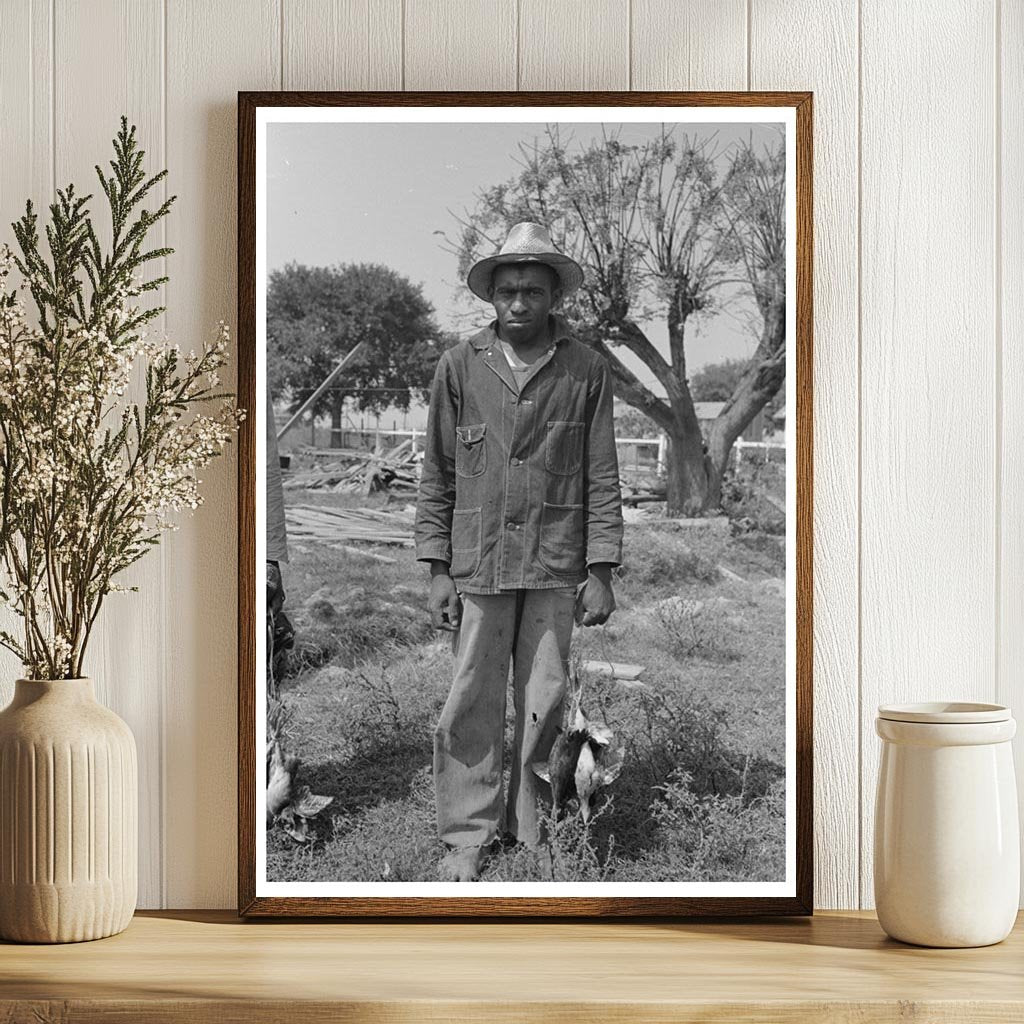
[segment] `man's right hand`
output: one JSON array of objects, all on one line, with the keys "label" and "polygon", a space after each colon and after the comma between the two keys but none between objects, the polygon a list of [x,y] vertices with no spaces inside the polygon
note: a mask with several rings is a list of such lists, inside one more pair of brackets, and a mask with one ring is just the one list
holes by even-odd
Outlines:
[{"label": "man's right hand", "polygon": [[460,624],[462,607],[461,602],[453,580],[447,571],[435,571],[432,578],[428,606],[434,628],[452,632],[458,630]]}]

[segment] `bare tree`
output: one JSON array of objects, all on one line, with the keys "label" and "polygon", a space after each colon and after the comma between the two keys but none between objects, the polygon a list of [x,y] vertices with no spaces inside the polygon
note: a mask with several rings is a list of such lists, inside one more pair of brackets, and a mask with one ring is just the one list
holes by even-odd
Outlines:
[{"label": "bare tree", "polygon": [[[543,138],[520,148],[522,170],[515,178],[481,191],[474,209],[460,220],[461,233],[451,248],[458,254],[462,275],[475,260],[497,250],[512,223],[528,219],[548,225],[556,245],[585,267],[585,285],[567,302],[565,311],[581,338],[608,358],[618,396],[651,418],[669,436],[668,505],[670,513],[694,515],[716,507],[729,451],[739,434],[778,388],[785,375],[784,152],[756,154],[751,142],[737,148],[724,175],[717,173],[714,135],[700,139],[666,129],[644,144],[626,144],[612,133],[581,147],[549,125]],[[707,453],[687,380],[686,347],[689,333],[699,317],[710,316],[737,285],[752,290],[764,323],[756,356],[710,432]],[[623,349],[634,354],[665,394],[656,394],[618,355]],[[657,320],[665,322],[670,345],[666,358],[641,326]]]},{"label": "bare tree", "polygon": [[[759,157],[748,142],[736,154],[721,190],[720,214],[725,235],[734,241],[737,255],[761,315],[762,324],[757,348],[746,370],[725,406],[710,428],[708,442],[710,460],[713,466],[724,469],[731,447],[756,414],[772,399],[784,382],[786,369],[785,169],[784,149],[780,147]],[[709,499],[717,504],[720,499],[721,470],[713,478]]]}]

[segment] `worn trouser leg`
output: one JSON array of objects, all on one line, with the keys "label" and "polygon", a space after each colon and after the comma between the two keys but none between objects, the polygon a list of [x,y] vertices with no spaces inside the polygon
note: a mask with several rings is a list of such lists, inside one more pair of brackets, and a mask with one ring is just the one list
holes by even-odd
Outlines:
[{"label": "worn trouser leg", "polygon": [[497,595],[462,595],[463,605],[459,631],[452,636],[455,662],[452,686],[435,731],[433,764],[439,839],[451,847],[480,846],[496,838],[502,811],[502,770],[504,723],[509,666],[514,642],[517,597],[515,592]]},{"label": "worn trouser leg", "polygon": [[538,820],[537,799],[550,803],[550,788],[531,768],[537,762],[546,763],[561,720],[567,687],[567,668],[573,624],[575,587],[520,591],[520,603],[513,656],[513,688],[515,711],[515,739],[505,822],[505,829],[527,845],[536,846],[543,840]]},{"label": "worn trouser leg", "polygon": [[[532,772],[532,763],[546,760],[560,720],[566,688],[566,670],[573,626],[574,587],[490,595],[464,595],[460,630],[452,637],[455,660],[453,683],[434,735],[434,776],[439,838],[449,847],[482,846],[495,839],[502,819],[506,830],[532,846],[540,841],[536,809],[537,797],[549,798],[549,787]],[[502,771],[505,708],[510,660],[514,663],[515,739],[507,808],[503,814]]]}]

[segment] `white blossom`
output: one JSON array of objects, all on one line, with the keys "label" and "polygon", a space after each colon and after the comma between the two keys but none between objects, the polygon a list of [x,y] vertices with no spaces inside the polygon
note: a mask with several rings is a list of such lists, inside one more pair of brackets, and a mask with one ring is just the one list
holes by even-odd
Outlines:
[{"label": "white blossom", "polygon": [[[219,321],[214,339],[183,356],[178,345],[141,329],[129,332],[122,327],[140,314],[132,299],[141,292],[142,277],[115,290],[101,323],[87,327],[70,322],[48,332],[29,322],[22,291],[40,281],[13,283],[16,262],[6,245],[0,252],[0,495],[5,495],[0,524],[0,603],[11,607],[33,631],[21,639],[27,669],[34,674],[67,667],[80,657],[84,623],[106,595],[136,589],[119,585],[114,577],[150,549],[146,539],[179,527],[173,516],[201,505],[198,472],[221,453],[245,415],[228,396],[214,409],[200,408],[220,382],[219,370],[228,362],[228,325]],[[86,604],[71,599],[77,586],[85,587]],[[179,394],[186,411],[169,404]]]}]

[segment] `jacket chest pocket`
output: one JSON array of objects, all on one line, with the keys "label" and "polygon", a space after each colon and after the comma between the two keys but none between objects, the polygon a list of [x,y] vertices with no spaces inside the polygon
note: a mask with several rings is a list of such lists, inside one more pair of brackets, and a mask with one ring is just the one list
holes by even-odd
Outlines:
[{"label": "jacket chest pocket", "polygon": [[486,447],[485,443],[486,423],[475,425],[464,425],[456,427],[457,436],[455,466],[457,475],[463,477],[475,477],[480,475],[486,470]]},{"label": "jacket chest pocket", "polygon": [[579,472],[583,459],[584,423],[579,421],[548,421],[545,448],[545,464],[548,471],[561,475],[571,475]]}]

